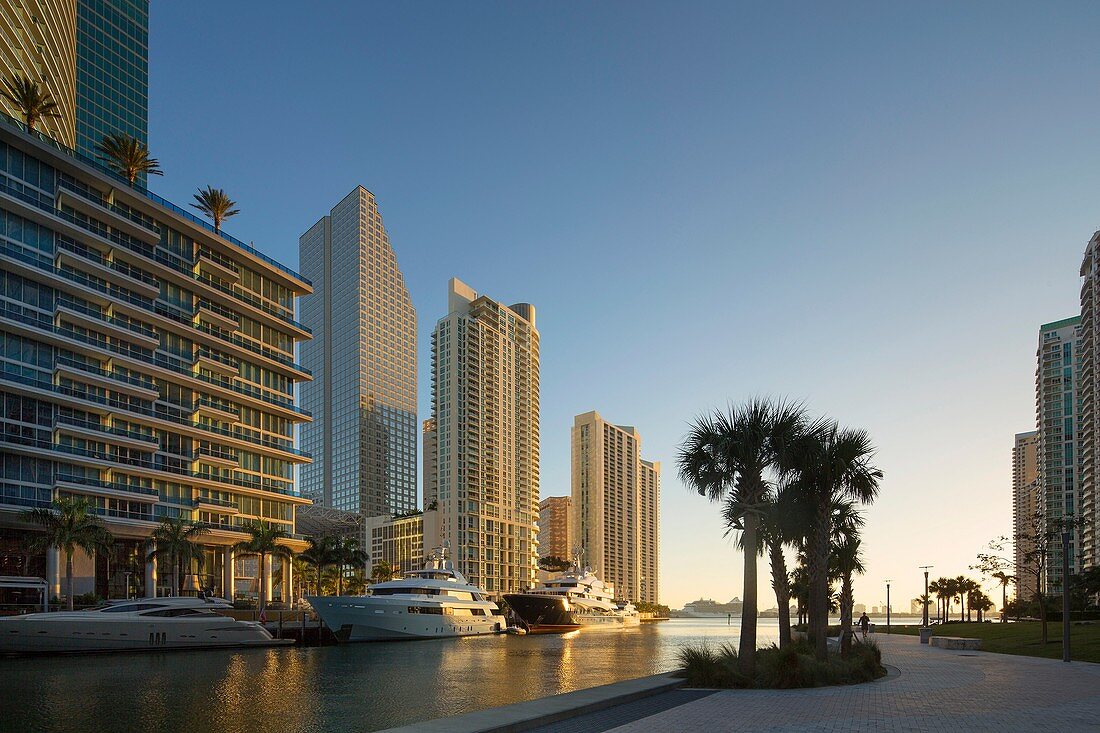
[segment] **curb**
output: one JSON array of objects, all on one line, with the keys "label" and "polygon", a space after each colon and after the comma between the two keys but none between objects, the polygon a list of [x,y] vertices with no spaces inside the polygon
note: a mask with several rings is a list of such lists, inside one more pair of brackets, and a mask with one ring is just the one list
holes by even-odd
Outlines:
[{"label": "curb", "polygon": [[684,686],[685,680],[661,674],[546,697],[388,729],[379,733],[515,733],[658,694]]}]

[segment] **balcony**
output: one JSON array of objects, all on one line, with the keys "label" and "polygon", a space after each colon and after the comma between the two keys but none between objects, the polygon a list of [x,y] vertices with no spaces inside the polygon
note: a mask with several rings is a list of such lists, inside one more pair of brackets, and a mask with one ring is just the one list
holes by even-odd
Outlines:
[{"label": "balcony", "polygon": [[239,422],[240,418],[240,411],[228,404],[203,396],[199,396],[195,401],[194,416],[205,416],[217,420],[234,424]]},{"label": "balcony", "polygon": [[226,449],[210,447],[200,447],[195,452],[195,457],[194,462],[196,472],[199,464],[204,464],[229,468],[237,468],[239,465],[239,460],[236,452]]},{"label": "balcony", "polygon": [[78,271],[90,273],[102,279],[119,285],[131,291],[150,298],[156,298],[159,294],[159,287],[151,276],[125,263],[110,260],[90,249],[60,238],[55,262],[59,268],[67,265]]},{"label": "balcony", "polygon": [[210,497],[198,496],[191,501],[195,509],[227,514],[235,514],[239,513],[239,505],[235,502]]},{"label": "balcony", "polygon": [[227,258],[218,256],[209,251],[200,250],[197,258],[196,267],[197,272],[206,276],[218,278],[234,284],[239,283],[240,275],[234,263]]},{"label": "balcony", "polygon": [[147,242],[152,245],[159,243],[161,236],[159,228],[135,216],[127,210],[79,188],[64,180],[59,180],[56,200],[57,206],[67,206],[90,217],[104,221],[115,228],[123,231],[129,235]]},{"label": "balcony", "polygon": [[159,502],[159,493],[154,489],[117,482],[105,482],[97,479],[73,476],[59,473],[55,480],[55,489],[65,491],[96,495],[146,503],[155,504]]},{"label": "balcony", "polygon": [[229,310],[206,301],[200,301],[194,310],[193,317],[199,321],[203,321],[219,328],[232,332],[239,329],[239,319]]},{"label": "balcony", "polygon": [[54,375],[97,386],[116,392],[120,392],[151,401],[157,399],[159,394],[152,380],[145,380],[125,375],[81,362],[66,356],[58,355],[55,361]]},{"label": "balcony", "polygon": [[123,447],[148,452],[156,452],[161,446],[156,436],[116,427],[98,422],[89,421],[65,415],[58,415],[55,427],[55,433],[109,443]]},{"label": "balcony", "polygon": [[150,350],[156,349],[160,345],[160,340],[152,329],[135,322],[101,312],[65,298],[58,298],[55,307],[55,317],[76,325],[98,332],[102,331],[108,336],[121,340],[133,342]]},{"label": "balcony", "polygon": [[239,362],[236,361],[205,348],[200,347],[195,352],[192,364],[196,369],[201,368],[235,377],[239,376]]}]

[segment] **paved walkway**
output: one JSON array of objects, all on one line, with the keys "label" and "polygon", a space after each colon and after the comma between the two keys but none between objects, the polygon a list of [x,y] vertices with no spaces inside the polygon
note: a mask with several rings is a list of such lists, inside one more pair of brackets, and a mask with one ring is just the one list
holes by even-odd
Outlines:
[{"label": "paved walkway", "polygon": [[[988,653],[951,651],[920,646],[916,637],[876,635],[891,675],[872,684],[788,691],[721,691],[615,727],[590,729],[620,733],[750,731],[911,731],[1100,730],[1100,664],[1078,663]],[[619,706],[624,715],[640,701]]]}]

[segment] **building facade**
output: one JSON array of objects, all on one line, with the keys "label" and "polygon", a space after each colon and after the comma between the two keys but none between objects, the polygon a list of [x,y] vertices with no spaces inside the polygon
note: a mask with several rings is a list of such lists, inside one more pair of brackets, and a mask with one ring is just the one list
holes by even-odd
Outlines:
[{"label": "building facade", "polygon": [[[1012,479],[1013,515],[1013,537],[1033,535],[1035,530],[1035,519],[1040,507],[1040,496],[1038,479],[1039,459],[1039,434],[1037,430],[1016,434],[1012,453],[1013,471]],[[1021,540],[1014,543],[1014,570],[1017,598],[1030,599],[1035,596],[1035,581],[1034,574],[1028,571],[1024,556],[1027,544]]]},{"label": "building facade", "polygon": [[434,483],[441,517],[440,537],[449,547],[457,568],[471,581],[493,595],[528,589],[537,577],[539,502],[539,335],[535,325],[535,307],[524,303],[507,306],[477,293],[456,278],[449,282],[448,315],[437,323],[432,336],[433,381],[432,404],[437,455]]},{"label": "building facade", "polygon": [[1080,294],[1081,315],[1080,330],[1080,375],[1078,380],[1080,409],[1077,421],[1080,475],[1078,486],[1080,496],[1081,540],[1080,551],[1083,567],[1100,566],[1100,467],[1100,311],[1100,232],[1095,232],[1088,242],[1080,270],[1082,280]]},{"label": "building facade", "polygon": [[313,456],[313,463],[303,468],[301,476],[302,492],[320,504],[370,517],[408,513],[417,507],[416,315],[373,194],[359,186],[299,238],[303,275],[314,282],[315,294],[302,300],[302,321],[315,335],[302,349],[302,363],[313,372],[314,380],[301,388],[302,406],[313,413],[314,421],[302,427],[302,447]]},{"label": "building facade", "polygon": [[[1036,401],[1038,436],[1038,499],[1042,516],[1049,530],[1060,533],[1061,521],[1075,515],[1079,504],[1078,435],[1076,421],[1080,411],[1077,385],[1080,366],[1081,317],[1075,316],[1041,326],[1037,354],[1036,387]],[[1044,588],[1047,593],[1062,594],[1062,548],[1060,542],[1051,542],[1045,569]],[[1074,531],[1071,535],[1069,565],[1071,574],[1077,572],[1079,566],[1077,550],[1080,546],[1080,532]]]},{"label": "building facade", "polygon": [[[294,443],[294,426],[310,418],[295,402],[294,386],[311,375],[294,360],[295,346],[310,334],[295,318],[296,297],[311,291],[308,280],[170,203],[120,182],[92,161],[5,120],[0,126],[0,420],[0,574],[46,576],[54,594],[60,593],[57,551],[29,558],[23,554],[29,527],[21,513],[65,495],[86,498],[117,540],[113,558],[78,556],[76,592],[118,597],[168,592],[167,575],[145,560],[145,540],[161,519],[178,517],[208,524],[203,565],[189,569],[186,587],[233,595],[256,591],[256,558],[234,556],[230,546],[246,538],[244,525],[261,520],[294,532],[297,507],[308,502],[295,491],[294,468],[309,461]],[[289,565],[273,589],[276,598],[289,583]],[[306,543],[291,538],[285,544],[302,550]]]},{"label": "building facade", "polygon": [[659,464],[640,459],[641,437],[636,428],[611,424],[593,411],[575,417],[572,433],[572,485],[574,536],[580,548],[581,560],[604,581],[613,583],[625,600],[659,603]]},{"label": "building facade", "polygon": [[573,560],[575,545],[572,533],[572,496],[554,496],[543,499],[539,505],[539,557],[553,557],[564,560]]},{"label": "building facade", "polygon": [[[62,144],[94,159],[99,142],[108,134],[123,133],[147,143],[148,77],[148,0],[0,0],[0,65],[5,80],[24,74],[44,87],[58,105],[58,116],[43,119],[37,128]],[[23,116],[5,99],[0,98],[0,111],[21,120]]]},{"label": "building facade", "polygon": [[364,546],[369,555],[366,572],[369,579],[376,563],[385,561],[396,571],[402,573],[423,568],[429,556],[440,548],[439,539],[440,513],[434,509],[399,517],[370,517],[364,520],[367,540]]}]

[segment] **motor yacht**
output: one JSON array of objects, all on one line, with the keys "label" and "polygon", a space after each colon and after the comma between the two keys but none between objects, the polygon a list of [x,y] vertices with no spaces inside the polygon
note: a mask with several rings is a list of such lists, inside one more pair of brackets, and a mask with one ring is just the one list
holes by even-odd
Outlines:
[{"label": "motor yacht", "polygon": [[529,633],[562,633],[585,627],[623,628],[640,624],[640,615],[635,606],[627,601],[615,601],[613,585],[603,583],[588,567],[581,571],[575,563],[571,569],[524,593],[505,594],[505,600],[518,617]]},{"label": "motor yacht", "polygon": [[286,645],[294,641],[275,639],[261,624],[235,620],[218,612],[232,607],[227,600],[201,597],[171,597],[115,601],[88,610],[29,614],[0,618],[0,654],[173,650]]},{"label": "motor yacht", "polygon": [[497,605],[486,598],[482,590],[473,585],[441,554],[432,557],[423,569],[407,573],[402,578],[372,585],[367,596],[311,596],[306,599],[339,641],[366,641],[441,638],[503,633],[506,629],[506,622]]}]

